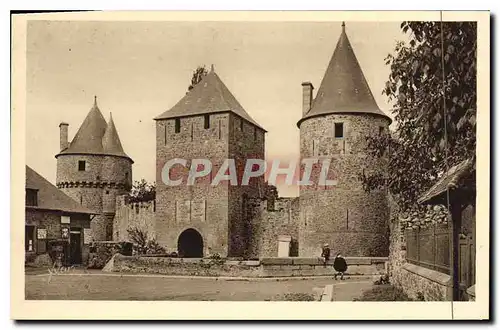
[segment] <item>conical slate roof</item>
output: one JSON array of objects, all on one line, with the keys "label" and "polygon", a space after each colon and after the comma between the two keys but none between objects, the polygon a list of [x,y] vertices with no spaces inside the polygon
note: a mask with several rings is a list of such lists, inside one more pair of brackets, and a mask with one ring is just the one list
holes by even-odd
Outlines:
[{"label": "conical slate roof", "polygon": [[326,114],[339,113],[366,113],[380,115],[391,119],[381,111],[376,102],[370,89],[345,31],[345,25],[343,22],[341,34],[318,91],[310,109],[298,123],[299,126],[302,121],[308,118]]},{"label": "conical slate roof", "polygon": [[97,105],[96,97],[93,106],[77,132],[69,146],[56,155],[56,159],[59,155],[74,154],[105,155],[110,155],[129,158],[132,161],[124,152],[114,123],[111,117],[108,125]]},{"label": "conical slate roof", "polygon": [[115,126],[111,115],[110,113],[110,118],[106,130],[102,139],[103,150],[105,154],[118,156],[125,157],[129,157],[125,153],[122,146]]},{"label": "conical slate roof", "polygon": [[175,105],[169,110],[156,117],[155,120],[169,119],[174,118],[222,112],[232,112],[258,127],[264,130],[244,109],[215,72],[212,65],[211,71],[190,91]]}]

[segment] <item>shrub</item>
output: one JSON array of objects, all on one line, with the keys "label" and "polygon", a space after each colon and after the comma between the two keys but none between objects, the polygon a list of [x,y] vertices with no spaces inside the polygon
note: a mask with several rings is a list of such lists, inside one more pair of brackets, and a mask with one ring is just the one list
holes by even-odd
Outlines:
[{"label": "shrub", "polygon": [[377,285],[390,284],[389,277],[387,274],[383,274],[385,275],[381,275],[379,279],[374,282],[374,285]]},{"label": "shrub", "polygon": [[132,255],[132,243],[128,242],[91,242],[89,246],[89,258],[87,268],[96,269],[102,269],[111,258],[114,254],[119,253],[123,255]]},{"label": "shrub", "polygon": [[129,238],[134,245],[134,249],[136,254],[140,255],[149,254],[165,254],[166,252],[165,248],[160,245],[155,239],[148,239],[148,234],[147,232],[135,227],[136,228],[131,228],[127,229],[128,235],[129,233]]},{"label": "shrub", "polygon": [[369,290],[363,292],[360,298],[354,299],[354,301],[414,301],[406,295],[401,289],[387,284],[382,284],[384,285],[375,286]]}]

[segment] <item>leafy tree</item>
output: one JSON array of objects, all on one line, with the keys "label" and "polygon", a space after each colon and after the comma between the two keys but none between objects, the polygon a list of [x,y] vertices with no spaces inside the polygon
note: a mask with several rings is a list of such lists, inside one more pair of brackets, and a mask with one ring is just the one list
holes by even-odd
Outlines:
[{"label": "leafy tree", "polygon": [[129,197],[129,202],[145,202],[155,200],[156,192],[156,187],[155,183],[149,184],[146,180],[142,179],[141,181],[135,181],[130,192]]},{"label": "leafy tree", "polygon": [[376,156],[386,155],[389,159],[388,175],[377,173],[362,177],[367,190],[374,189],[386,185],[403,210],[412,206],[420,195],[431,186],[435,181],[447,168],[475,155],[476,137],[476,63],[477,31],[475,22],[402,22],[401,27],[402,31],[410,35],[410,42],[398,42],[393,53],[386,57],[386,65],[390,66],[391,72],[383,92],[394,105],[392,110],[395,120],[395,134],[368,137],[369,151]]},{"label": "leafy tree", "polygon": [[209,73],[208,72],[205,67],[198,66],[196,70],[194,71],[191,79],[191,83],[188,88],[188,92],[189,91],[194,88],[194,86],[200,82],[203,78],[205,76]]}]

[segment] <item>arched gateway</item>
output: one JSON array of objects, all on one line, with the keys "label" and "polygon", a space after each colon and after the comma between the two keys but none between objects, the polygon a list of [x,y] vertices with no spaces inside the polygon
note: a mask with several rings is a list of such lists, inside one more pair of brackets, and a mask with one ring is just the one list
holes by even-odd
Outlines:
[{"label": "arched gateway", "polygon": [[189,228],[181,233],[178,239],[178,250],[179,256],[187,258],[199,258],[203,257],[203,239],[200,233],[196,229]]}]

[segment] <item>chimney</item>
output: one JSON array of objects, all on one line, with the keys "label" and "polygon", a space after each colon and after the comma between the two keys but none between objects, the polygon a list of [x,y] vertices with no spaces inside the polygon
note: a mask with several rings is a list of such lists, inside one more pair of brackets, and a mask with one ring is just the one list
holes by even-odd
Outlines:
[{"label": "chimney", "polygon": [[67,148],[68,146],[68,130],[69,124],[64,122],[62,122],[59,124],[60,132],[60,149],[61,151]]},{"label": "chimney", "polygon": [[311,82],[303,82],[302,85],[302,89],[303,103],[302,108],[303,106],[303,115],[305,115],[310,109],[312,104],[313,98],[313,92],[314,88]]}]

